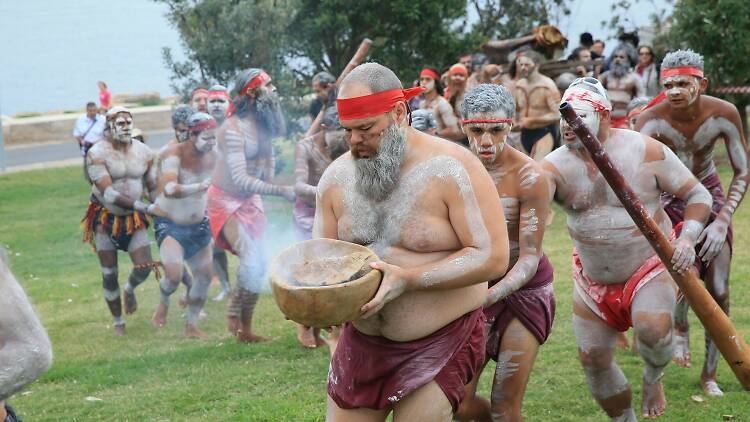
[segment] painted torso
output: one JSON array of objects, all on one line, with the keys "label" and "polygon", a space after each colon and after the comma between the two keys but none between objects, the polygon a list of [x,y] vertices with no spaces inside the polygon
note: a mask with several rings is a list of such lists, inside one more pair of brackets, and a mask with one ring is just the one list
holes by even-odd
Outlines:
[{"label": "painted torso", "polygon": [[271,142],[267,139],[261,140],[262,132],[258,130],[257,125],[250,116],[241,119],[237,116],[232,116],[225,121],[217,132],[217,140],[218,158],[212,178],[212,183],[225,191],[237,194],[243,194],[242,190],[236,184],[232,178],[230,166],[234,163],[239,166],[242,157],[232,157],[233,154],[244,154],[245,167],[244,171],[250,176],[257,178],[263,178],[263,168],[267,159],[261,156],[261,142]]},{"label": "painted torso", "polygon": [[[555,110],[550,110],[550,98],[559,96],[557,89],[553,81],[544,75],[538,75],[536,82],[530,82],[525,78],[519,79],[512,88],[513,95],[516,102],[516,112],[518,118],[527,117],[536,117],[548,114]],[[549,123],[541,123],[543,124],[532,125],[528,128],[536,128],[545,126]]]},{"label": "painted torso", "polygon": [[[138,141],[132,141],[127,149],[113,148],[112,141],[106,140],[95,144],[88,152],[92,159],[103,160],[107,171],[112,180],[112,188],[119,193],[134,199],[141,199],[145,191],[145,177],[153,158],[153,152],[149,147]],[[122,208],[109,201],[105,200],[102,192],[93,183],[92,192],[101,203],[112,213],[118,215],[126,215],[131,214],[132,210]]]},{"label": "painted torso", "polygon": [[630,72],[621,78],[616,77],[610,72],[606,72],[601,78],[613,107],[612,112],[612,117],[619,118],[626,116],[628,103],[637,95],[638,89],[638,85],[640,82],[638,74],[634,72]]},{"label": "painted torso", "polygon": [[[186,185],[200,183],[210,178],[213,171],[216,155],[214,151],[198,155],[191,144],[181,144],[166,150],[160,158],[162,172],[177,170],[177,184]],[[159,194],[155,203],[165,212],[167,217],[178,224],[195,224],[202,221],[206,213],[207,197],[207,190],[201,190],[194,194],[181,197],[167,197],[164,193],[164,184],[160,173],[159,186]]]}]

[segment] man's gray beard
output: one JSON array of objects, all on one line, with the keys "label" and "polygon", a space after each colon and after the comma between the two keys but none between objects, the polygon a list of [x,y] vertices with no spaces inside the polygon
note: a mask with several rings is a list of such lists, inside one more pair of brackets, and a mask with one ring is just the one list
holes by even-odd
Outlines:
[{"label": "man's gray beard", "polygon": [[286,130],[285,120],[281,108],[280,100],[275,93],[269,93],[256,98],[255,105],[256,115],[261,121],[264,128],[270,132],[272,136],[284,134]]},{"label": "man's gray beard", "polygon": [[623,77],[628,74],[628,73],[630,69],[628,65],[624,64],[619,64],[613,61],[612,66],[612,71],[613,75],[619,78]]},{"label": "man's gray beard", "polygon": [[358,193],[377,202],[385,200],[396,187],[399,181],[401,166],[404,161],[406,153],[406,129],[392,124],[383,133],[376,155],[369,158],[355,158],[355,174],[356,178],[355,187]]}]

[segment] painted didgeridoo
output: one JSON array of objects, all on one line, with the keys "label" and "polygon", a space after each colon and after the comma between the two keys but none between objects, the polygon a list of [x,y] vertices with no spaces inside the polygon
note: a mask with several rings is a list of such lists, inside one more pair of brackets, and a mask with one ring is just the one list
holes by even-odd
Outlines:
[{"label": "painted didgeridoo", "polygon": [[685,296],[695,313],[716,344],[720,352],[745,390],[750,390],[750,348],[745,342],[730,320],[704,287],[694,269],[682,274],[672,270],[671,259],[675,249],[650,215],[628,183],[615,167],[600,142],[575,112],[570,104],[564,102],[560,107],[560,113],[585,146],[593,161],[638,227],[669,270],[672,277]]}]

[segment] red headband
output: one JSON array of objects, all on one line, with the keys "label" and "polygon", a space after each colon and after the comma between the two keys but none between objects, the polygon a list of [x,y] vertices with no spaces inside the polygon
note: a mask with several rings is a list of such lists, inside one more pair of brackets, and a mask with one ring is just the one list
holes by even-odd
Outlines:
[{"label": "red headband", "polygon": [[466,67],[464,65],[460,64],[455,64],[451,66],[449,70],[449,74],[463,74],[464,76],[468,76],[468,71]]},{"label": "red headband", "polygon": [[196,94],[203,92],[204,93],[208,93],[208,91],[207,89],[202,87],[198,87],[191,92],[191,97],[190,95],[191,100]]},{"label": "red headband", "polygon": [[246,95],[249,90],[260,86],[264,83],[271,80],[271,78],[265,71],[261,70],[260,74],[251,80],[240,90],[238,94],[233,100],[230,104],[227,110],[226,117],[231,117],[236,109],[234,102]]},{"label": "red headband", "polygon": [[208,92],[208,97],[209,99],[214,98],[224,98],[228,100],[230,99],[229,93],[223,90],[212,90]]},{"label": "red headband", "polygon": [[202,120],[193,126],[189,128],[190,131],[196,133],[202,132],[208,129],[215,128],[217,127],[217,122],[213,119],[205,119],[207,120]]},{"label": "red headband", "polygon": [[424,68],[420,73],[420,77],[429,77],[436,81],[440,79],[440,77],[436,72],[431,69],[427,68]]},{"label": "red headband", "polygon": [[494,123],[512,123],[514,119],[510,118],[501,118],[499,119],[467,119],[461,120],[461,125],[470,124]]},{"label": "red headband", "polygon": [[368,95],[344,99],[336,99],[339,116],[340,121],[366,118],[376,116],[392,110],[399,101],[406,101],[426,91],[421,87],[407,89],[394,89]]},{"label": "red headband", "polygon": [[704,75],[702,70],[698,68],[690,66],[681,66],[683,67],[662,68],[661,73],[661,78],[662,80],[668,77],[676,76],[681,75],[689,75],[698,77],[703,79]]},{"label": "red headband", "polygon": [[611,110],[611,107],[609,107],[601,100],[596,98],[588,92],[582,90],[578,91],[574,90],[565,97],[564,101],[566,102],[579,101],[587,103],[591,105],[595,111],[600,112],[606,110]]}]

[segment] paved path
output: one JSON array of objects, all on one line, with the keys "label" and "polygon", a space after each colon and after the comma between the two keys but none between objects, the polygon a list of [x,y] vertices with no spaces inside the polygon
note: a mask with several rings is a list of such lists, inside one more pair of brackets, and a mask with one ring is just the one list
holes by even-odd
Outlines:
[{"label": "paved path", "polygon": [[[76,145],[72,138],[66,141],[53,143],[36,144],[10,147],[6,147],[6,172],[14,172],[45,168],[58,167],[72,165],[80,165],[82,161],[79,150]],[[158,132],[147,132],[147,145],[154,149],[158,150],[168,142],[174,135],[172,131],[162,131]]]}]

